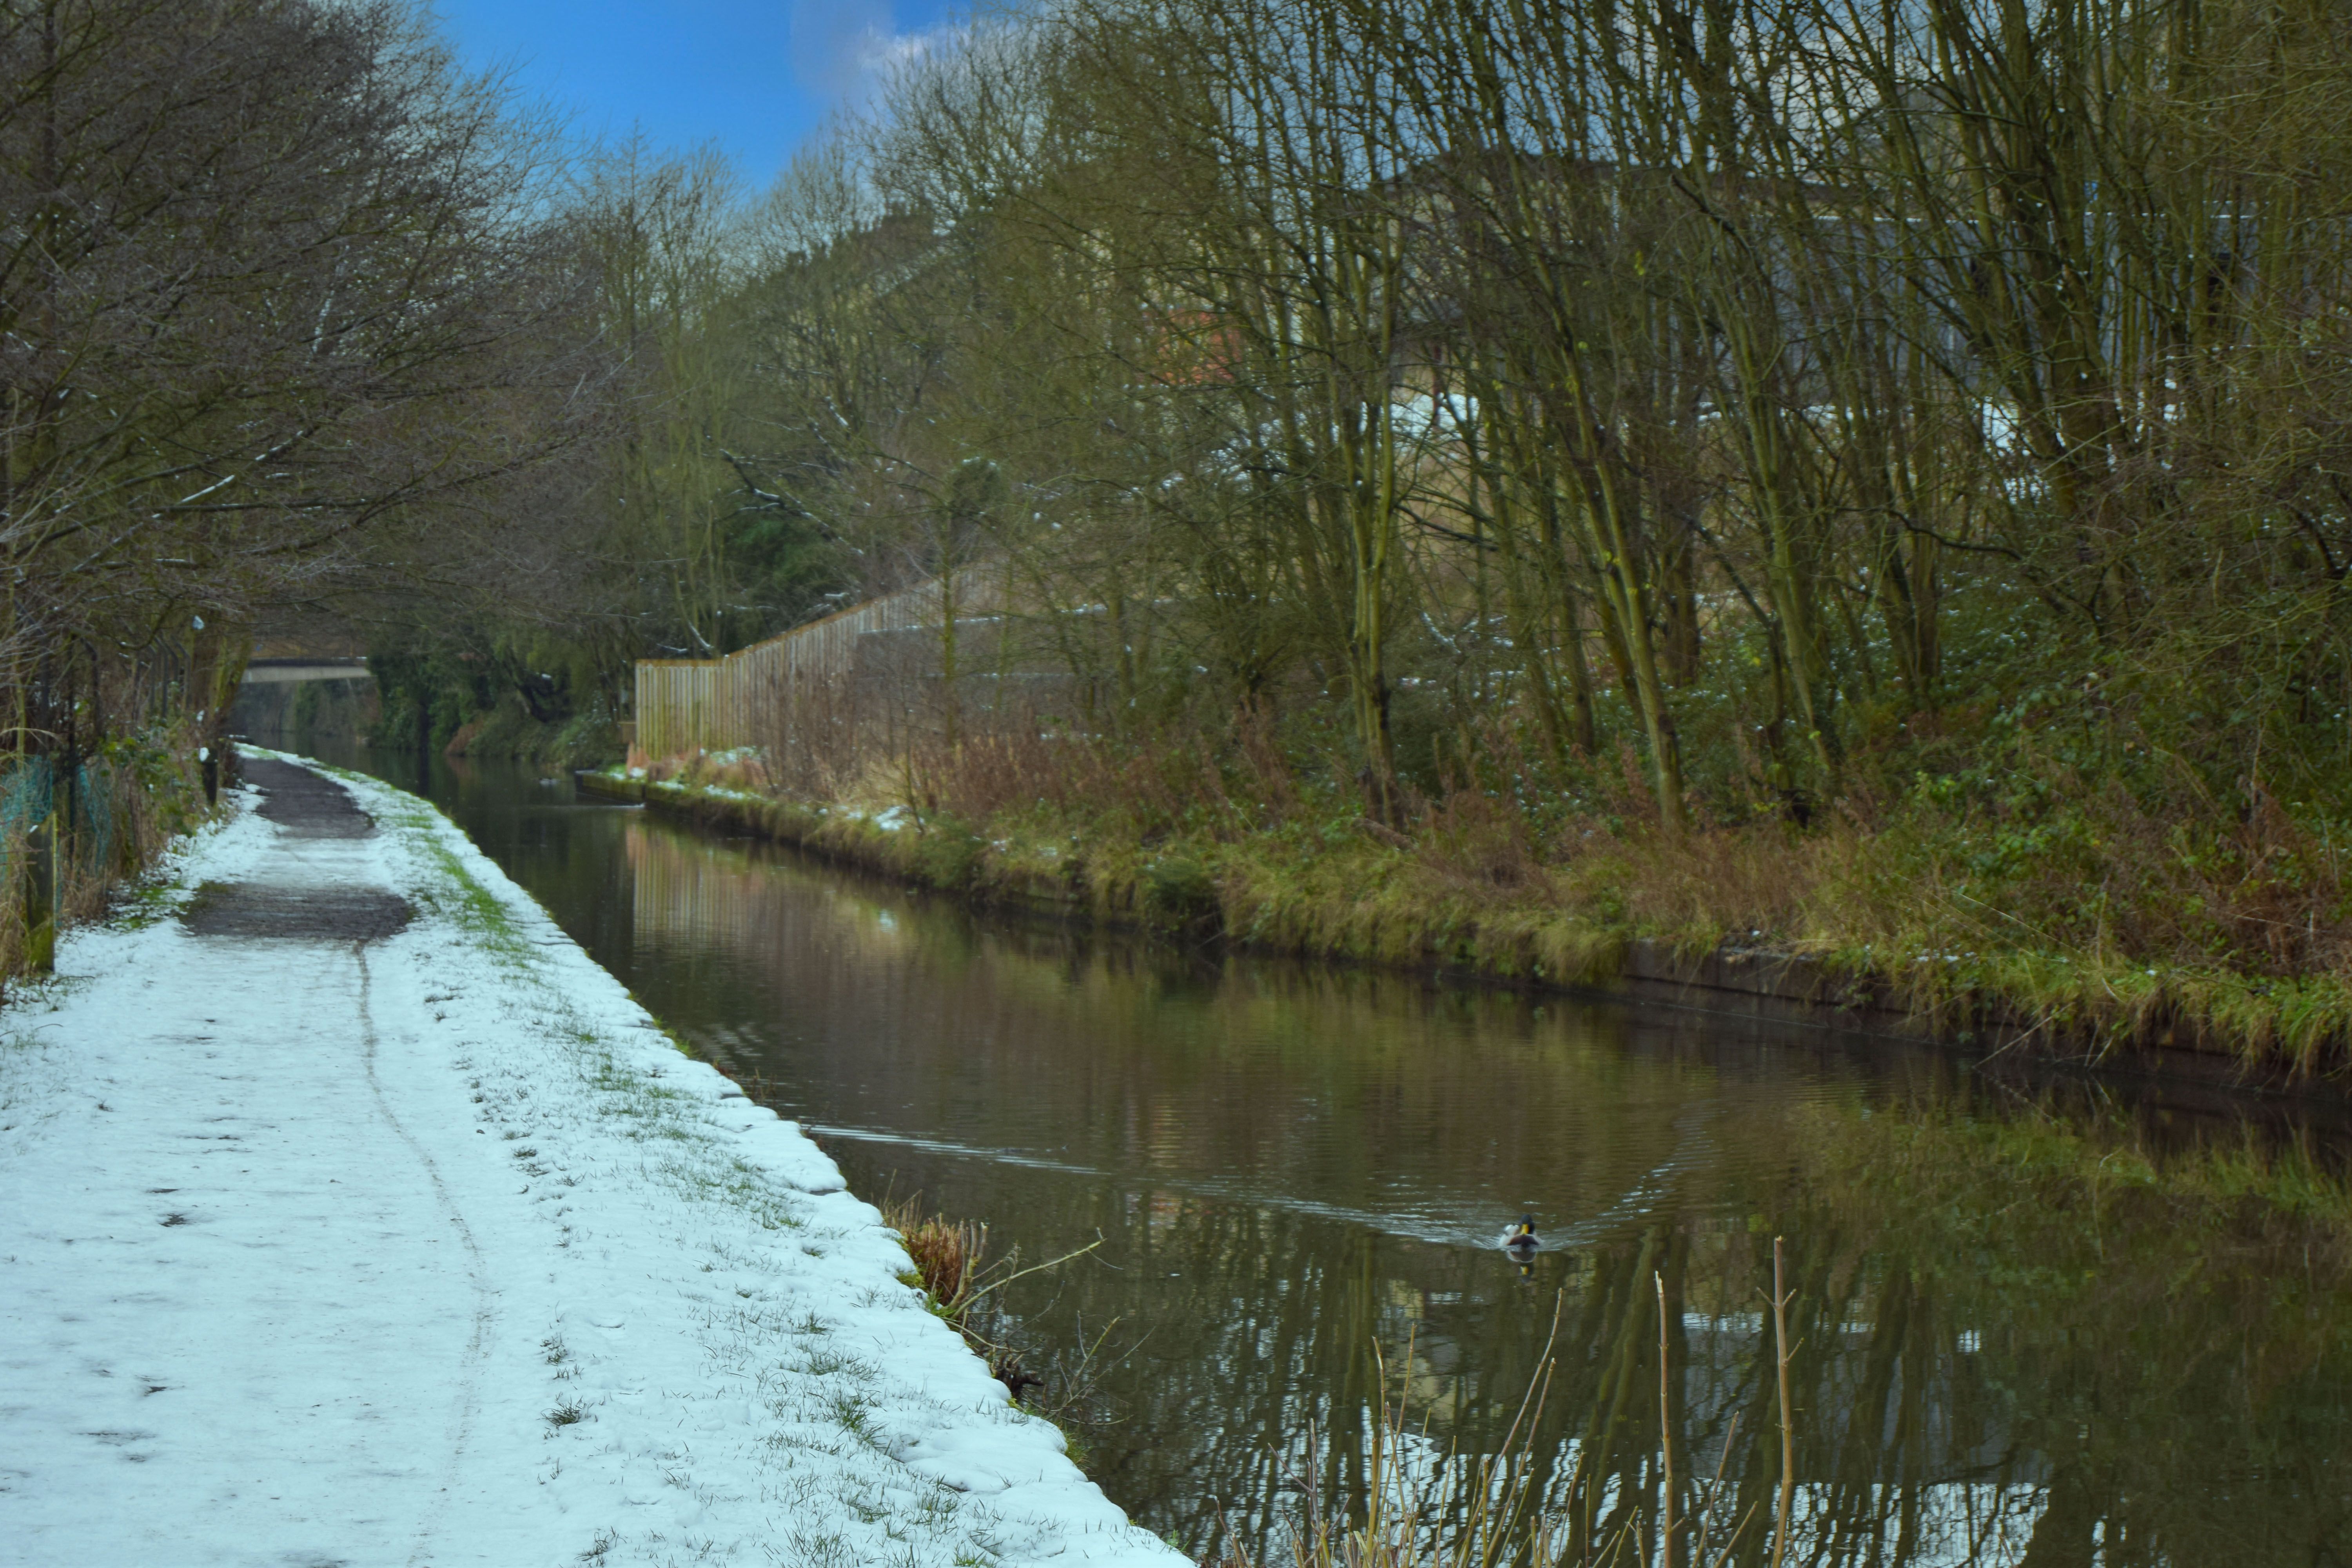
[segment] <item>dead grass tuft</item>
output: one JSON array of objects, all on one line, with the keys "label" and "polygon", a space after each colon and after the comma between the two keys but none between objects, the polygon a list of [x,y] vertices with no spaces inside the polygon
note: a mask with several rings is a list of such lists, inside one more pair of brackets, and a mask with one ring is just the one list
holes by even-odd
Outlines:
[{"label": "dead grass tuft", "polygon": [[922,1212],[919,1193],[885,1208],[885,1221],[901,1236],[924,1290],[936,1310],[954,1321],[970,1308],[975,1297],[976,1283],[987,1249],[986,1226],[972,1222],[953,1220]]}]

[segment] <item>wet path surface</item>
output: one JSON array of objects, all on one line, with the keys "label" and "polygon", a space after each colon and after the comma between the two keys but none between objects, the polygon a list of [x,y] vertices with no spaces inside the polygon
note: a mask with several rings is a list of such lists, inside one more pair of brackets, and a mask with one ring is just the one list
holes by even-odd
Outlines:
[{"label": "wet path surface", "polygon": [[[291,885],[268,879],[266,875],[248,881],[205,884],[179,914],[184,926],[197,936],[363,942],[392,936],[406,925],[413,912],[404,899],[388,889],[350,886],[320,887],[305,880]],[[248,759],[245,764],[245,781],[262,794],[257,814],[273,826],[286,843],[364,839],[374,833],[374,825],[344,787],[311,771],[271,759]]]},{"label": "wet path surface", "polygon": [[[507,769],[431,770],[391,758],[383,773],[435,798],[659,1016],[779,1109],[817,1131],[860,1194],[907,1195],[990,1225],[992,1249],[1032,1264],[1092,1244],[1086,1257],[1006,1287],[998,1326],[1089,1443],[1091,1470],[1142,1523],[1197,1541],[1218,1512],[1256,1532],[1294,1507],[1301,1435],[1323,1431],[1321,1486],[1341,1501],[1363,1484],[1366,1420],[1383,1373],[1428,1433],[1411,1455],[1443,1487],[1467,1483],[1444,1456],[1495,1452],[1551,1345],[1552,1382],[1524,1446],[1538,1489],[1598,1538],[1655,1508],[1661,1287],[1678,1471],[1725,1477],[1723,1512],[1769,1507],[1779,1455],[1766,1303],[1773,1236],[1790,1239],[1801,1560],[1815,1563],[2333,1562],[2352,1552],[2352,1280],[2340,1112],[1970,1063],[1962,1056],[1711,1016],[1433,987],[1414,978],[1189,953],[972,915],[752,843],[725,841]],[[1494,1244],[1528,1209],[1548,1246],[1523,1268]]]},{"label": "wet path surface", "polygon": [[243,781],[262,793],[257,815],[278,827],[285,838],[365,838],[374,832],[373,822],[341,784],[313,771],[271,758],[246,758],[242,765]]}]

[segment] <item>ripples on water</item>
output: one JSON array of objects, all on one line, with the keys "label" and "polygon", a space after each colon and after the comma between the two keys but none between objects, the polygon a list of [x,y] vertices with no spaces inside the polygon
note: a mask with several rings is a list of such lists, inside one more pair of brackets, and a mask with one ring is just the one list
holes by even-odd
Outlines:
[{"label": "ripples on water", "polygon": [[[1258,1537],[1289,1511],[1302,1434],[1328,1433],[1319,1485],[1344,1507],[1360,1486],[1380,1346],[1417,1428],[1408,1461],[1446,1486],[1501,1442],[1554,1332],[1554,1373],[1529,1444],[1531,1484],[1598,1539],[1654,1505],[1658,1440],[1658,1282],[1665,1286],[1679,1471],[1723,1478],[1723,1519],[1769,1514],[1779,1454],[1765,1301],[1773,1235],[1787,1235],[1798,1300],[1799,1561],[1821,1563],[2315,1563],[2352,1553],[2352,1339],[2338,1117],[2231,1100],[1974,1069],[1956,1056],[1689,1013],[1435,987],[1409,977],[1192,954],[971,915],[758,845],[718,840],[637,811],[583,803],[503,769],[434,770],[433,795],[659,1016],[821,1138],[864,1195],[921,1194],[927,1205],[990,1224],[992,1251],[1038,1262],[1097,1240],[1097,1251],[1006,1288],[998,1323],[1050,1375],[1098,1339],[1082,1428],[1093,1473],[1142,1523],[1197,1544],[1218,1510]],[[1524,1270],[1493,1245],[1524,1210],[1548,1244]],[[1762,1560],[1755,1526],[1733,1560]]]}]

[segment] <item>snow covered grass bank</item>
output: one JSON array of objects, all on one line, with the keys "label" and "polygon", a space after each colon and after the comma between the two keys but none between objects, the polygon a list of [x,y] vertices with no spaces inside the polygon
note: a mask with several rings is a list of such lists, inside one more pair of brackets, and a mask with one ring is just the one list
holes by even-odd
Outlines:
[{"label": "snow covered grass bank", "polygon": [[[0,1012],[0,1563],[1173,1563],[1182,1558],[1125,1519],[1070,1463],[1053,1427],[1022,1413],[903,1275],[906,1253],[815,1145],[674,1046],[652,1019],[449,823],[413,796],[339,773],[378,827],[372,835],[286,827],[247,808],[183,847],[140,917],[79,931],[59,948],[57,979]],[[400,894],[415,911],[404,930],[362,944],[303,926],[373,890]],[[200,903],[258,910],[239,934],[202,934],[169,913]]]}]

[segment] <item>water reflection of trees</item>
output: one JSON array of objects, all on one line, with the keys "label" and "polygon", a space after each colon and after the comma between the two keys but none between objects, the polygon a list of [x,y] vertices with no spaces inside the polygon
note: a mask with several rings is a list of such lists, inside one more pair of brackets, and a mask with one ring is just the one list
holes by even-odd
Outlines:
[{"label": "water reflection of trees", "polygon": [[[1542,1360],[1555,1291],[1562,1293],[1554,1374],[1528,1448],[1529,1485],[1589,1544],[1654,1527],[1659,1495],[1655,1275],[1666,1289],[1675,1438],[1684,1479],[1725,1476],[1718,1521],[1769,1518],[1778,1471],[1771,1344],[1761,1317],[1773,1219],[1791,1222],[1801,1561],[1821,1563],[2315,1562],[2342,1548],[2351,1484],[2342,1327],[2305,1333],[2312,1300],[2278,1290],[2275,1253],[2187,1294],[2168,1288],[2181,1256],[2169,1215],[2105,1216],[2069,1245],[2021,1232],[2019,1251],[1959,1252],[1937,1235],[1895,1236],[1846,1205],[1794,1202],[1758,1227],[1686,1219],[1556,1259],[1527,1283],[1486,1258],[1387,1239],[1266,1208],[1126,1194],[1088,1208],[1130,1268],[1155,1274],[1173,1300],[1155,1315],[1146,1372],[1124,1384],[1129,1420],[1097,1444],[1115,1493],[1160,1500],[1162,1518],[1199,1540],[1215,1499],[1253,1539],[1279,1530],[1300,1434],[1317,1429],[1327,1504],[1360,1508],[1370,1462],[1363,1414],[1374,1402],[1376,1342],[1433,1441],[1457,1455],[1493,1453]],[[1025,1305],[1102,1321],[1129,1294],[1081,1274]],[[1764,1538],[1753,1528],[1736,1562],[1760,1562]],[[1438,1469],[1442,1485],[1471,1485],[1468,1467]],[[2105,1247],[2107,1269],[2082,1268]]]},{"label": "water reflection of trees", "polygon": [[[2138,1135],[2032,1110],[1981,1113],[1944,1058],[1843,1077],[1822,1047],[1758,1047],[1718,1024],[1633,1025],[1602,1013],[1555,1026],[1521,1002],[1276,966],[1206,971],[1133,948],[974,925],[951,910],[886,910],[808,878],[762,872],[741,855],[642,825],[628,836],[636,945],[677,953],[708,1010],[701,1035],[754,1071],[781,1027],[803,1074],[830,1055],[833,1092],[880,1122],[898,1113],[945,1138],[1051,1149],[1053,1170],[877,1143],[834,1146],[860,1186],[887,1182],[1054,1249],[1104,1234],[1099,1255],[1014,1289],[1004,1304],[1041,1342],[1072,1341],[1119,1318],[1129,1358],[1105,1381],[1123,1418],[1090,1434],[1097,1477],[1153,1527],[1203,1542],[1218,1512],[1258,1542],[1280,1531],[1302,1433],[1322,1434],[1318,1479],[1333,1508],[1361,1507],[1381,1353],[1437,1452],[1480,1457],[1501,1444],[1559,1317],[1550,1382],[1527,1450],[1528,1484],[1583,1547],[1654,1531],[1661,1499],[1657,1289],[1664,1282],[1680,1515],[1721,1467],[1718,1529],[1751,1518],[1734,1562],[1764,1562],[1780,1453],[1767,1300],[1772,1235],[1789,1237],[1798,1419],[1797,1562],[1822,1564],[2341,1562],[2352,1539],[2352,1379],[2339,1185],[2315,1174],[2302,1212],[2278,1206],[2189,1142],[2152,1166]],[[1447,1180],[1469,1193],[1518,1192],[1538,1179],[1597,1208],[1648,1170],[1672,1168],[1655,1200],[1525,1278],[1490,1251],[1382,1233],[1352,1218],[1404,1167],[1428,1177],[1414,1201],[1435,1213]],[[1435,1485],[1473,1485],[1469,1465],[1435,1463]]]},{"label": "water reflection of trees", "polygon": [[[2001,1299],[2018,1259],[1979,1256],[1973,1289],[1958,1258],[1920,1268],[1914,1247],[1814,1210],[1815,1227],[1791,1248],[1801,1561],[1818,1563],[2316,1562],[2343,1548],[2351,1484],[2341,1328],[2318,1341],[2294,1332],[2306,1304],[2276,1300],[2262,1272],[2248,1270],[2194,1303],[2157,1289],[2139,1269],[2086,1288],[2082,1312]],[[1148,1249],[1151,1261],[1216,1283],[1160,1318],[1150,1376],[1135,1384],[1132,1427],[1146,1445],[1106,1458],[1199,1531],[1210,1497],[1253,1539],[1279,1531],[1299,1434],[1317,1429],[1327,1506],[1360,1508],[1370,1458],[1363,1414],[1374,1400],[1376,1341],[1435,1444],[1460,1456],[1494,1452],[1542,1361],[1552,1285],[1564,1289],[1553,1376],[1528,1447],[1528,1485],[1584,1547],[1604,1543],[1627,1526],[1652,1539],[1660,1495],[1655,1276],[1664,1283],[1683,1518],[1693,1510],[1692,1480],[1724,1475],[1717,1524],[1769,1518],[1779,1477],[1771,1346],[1759,1313],[1770,1267],[1760,1232],[1702,1223],[1651,1226],[1637,1239],[1603,1245],[1529,1290],[1478,1260],[1345,1235],[1268,1211],[1202,1205]],[[1761,1562],[1766,1541],[1753,1525],[1736,1561]],[[1440,1485],[1474,1485],[1471,1467],[1439,1468]],[[2143,1239],[2110,1230],[2097,1241],[2127,1249]]]}]

